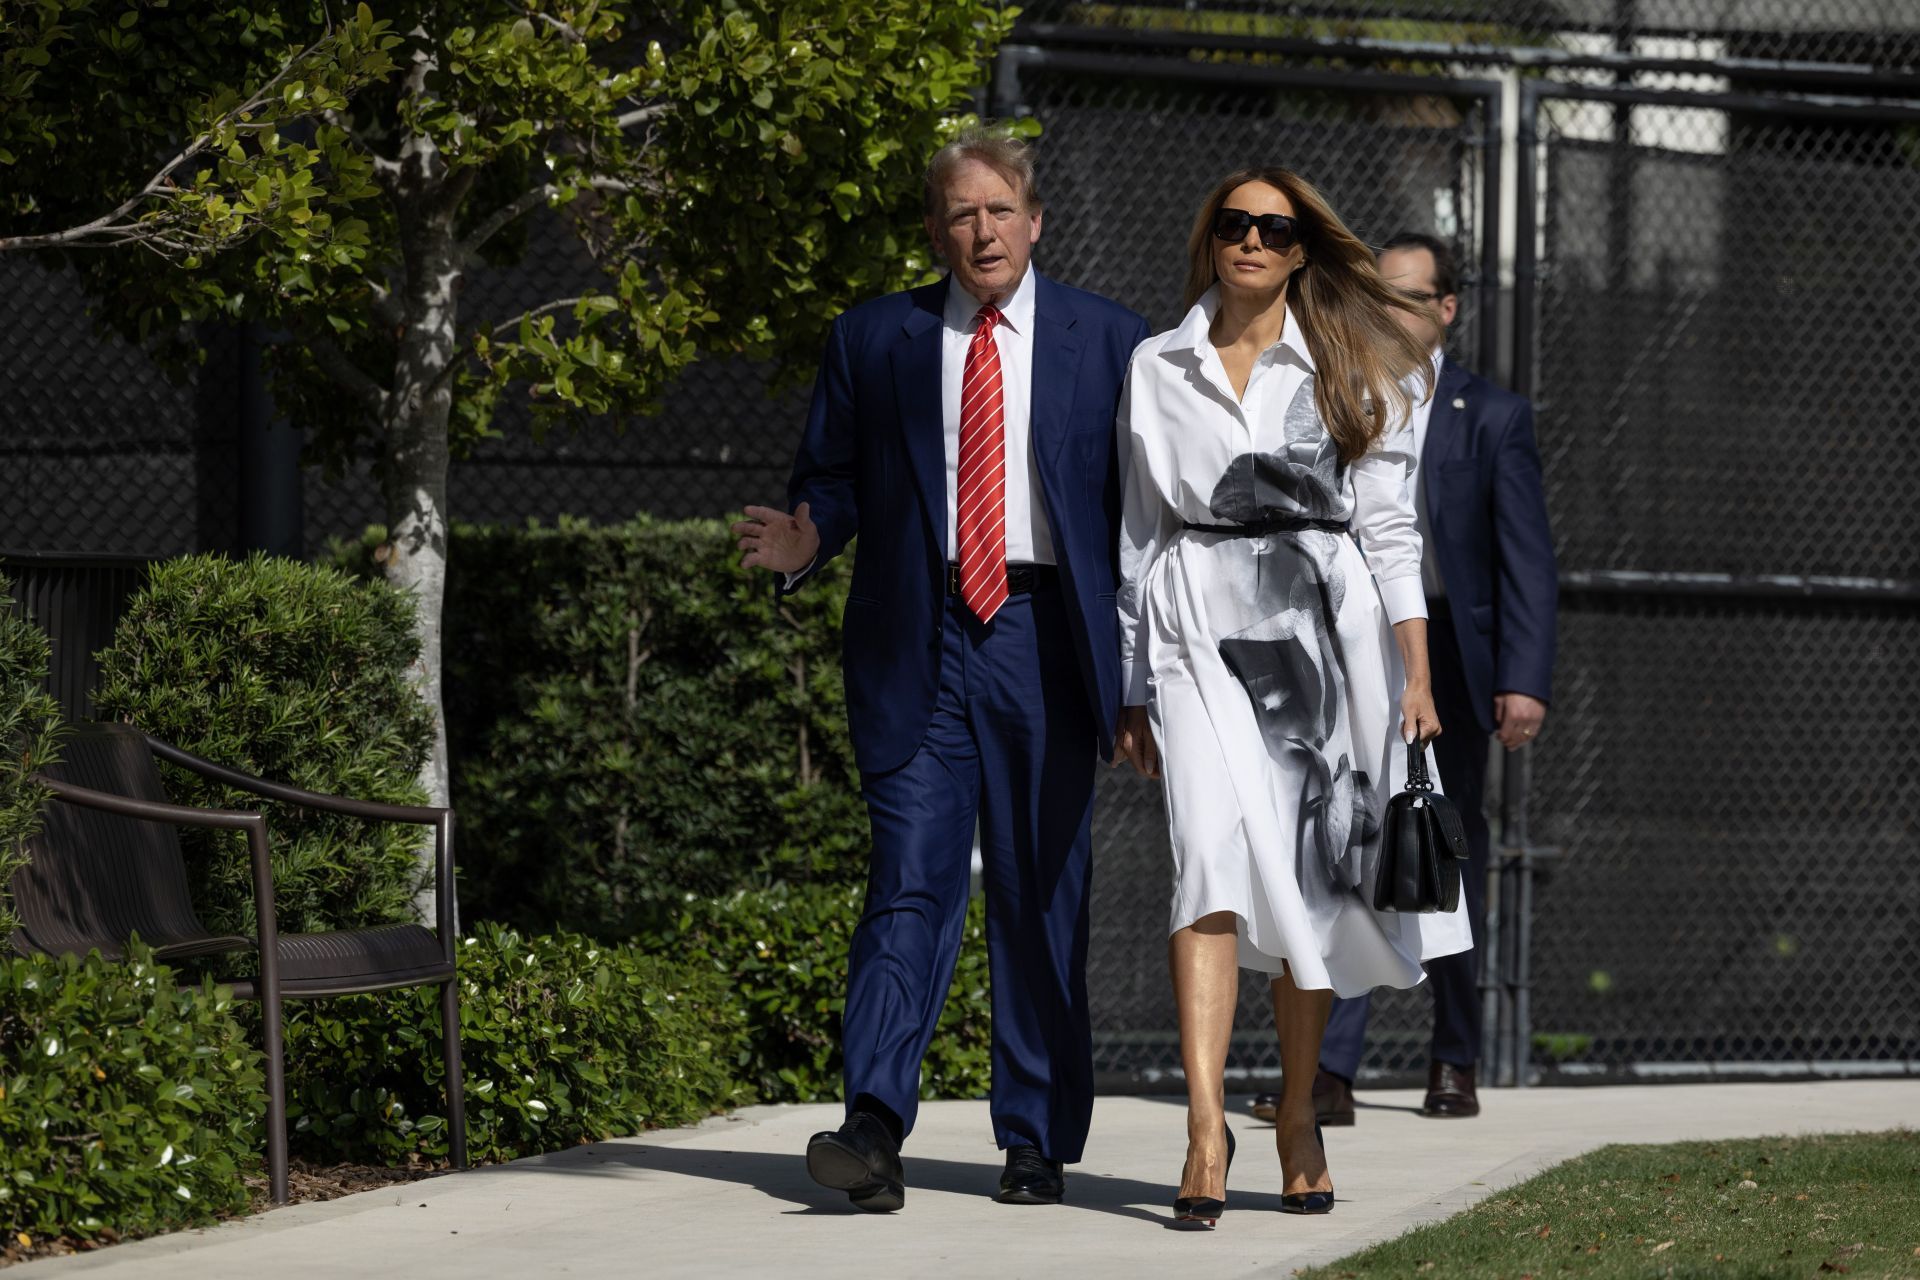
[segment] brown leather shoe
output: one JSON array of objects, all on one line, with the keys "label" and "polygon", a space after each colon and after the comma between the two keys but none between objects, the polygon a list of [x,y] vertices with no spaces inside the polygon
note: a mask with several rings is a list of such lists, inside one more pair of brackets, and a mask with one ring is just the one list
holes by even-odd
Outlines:
[{"label": "brown leather shoe", "polygon": [[1355,1122],[1355,1104],[1351,1082],[1321,1068],[1316,1074],[1312,1094],[1317,1120],[1322,1126],[1352,1126]]},{"label": "brown leather shoe", "polygon": [[1281,1095],[1277,1092],[1263,1092],[1255,1095],[1250,1105],[1251,1113],[1255,1119],[1270,1123],[1277,1123],[1278,1107]]},{"label": "brown leather shoe", "polygon": [[1475,1080],[1475,1068],[1436,1061],[1430,1064],[1428,1089],[1422,1113],[1430,1117],[1463,1118],[1476,1116],[1480,1113]]}]

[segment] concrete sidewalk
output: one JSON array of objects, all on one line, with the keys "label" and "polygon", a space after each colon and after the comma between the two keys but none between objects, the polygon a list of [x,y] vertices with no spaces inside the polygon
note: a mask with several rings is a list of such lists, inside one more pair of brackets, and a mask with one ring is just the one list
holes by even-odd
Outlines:
[{"label": "concrete sidewalk", "polygon": [[483,1276],[992,1276],[997,1280],[1068,1275],[1170,1277],[1285,1275],[1460,1210],[1495,1190],[1605,1142],[1647,1142],[1889,1128],[1920,1123],[1920,1079],[1821,1083],[1638,1086],[1487,1092],[1483,1117],[1469,1122],[1422,1119],[1417,1092],[1364,1092],[1358,1125],[1327,1134],[1339,1202],[1332,1216],[1308,1219],[1277,1214],[1280,1175],[1269,1126],[1251,1121],[1240,1098],[1230,1107],[1239,1142],[1226,1216],[1211,1235],[1165,1230],[1184,1149],[1184,1111],[1178,1100],[1100,1098],[1086,1160],[1072,1171],[1065,1206],[1004,1207],[989,1200],[1001,1167],[982,1102],[926,1103],[907,1151],[907,1208],[893,1216],[862,1215],[807,1179],[801,1154],[809,1133],[838,1123],[837,1106],[755,1107],[730,1118],[271,1213],[215,1228],[28,1264],[9,1274],[27,1280],[85,1273],[134,1280],[406,1276],[411,1280]]}]

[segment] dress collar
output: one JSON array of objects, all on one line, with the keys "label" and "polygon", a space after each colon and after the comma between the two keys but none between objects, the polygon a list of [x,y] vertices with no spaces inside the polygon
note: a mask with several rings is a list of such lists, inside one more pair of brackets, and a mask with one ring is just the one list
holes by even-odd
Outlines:
[{"label": "dress collar", "polygon": [[[1213,349],[1209,336],[1211,325],[1220,308],[1219,287],[1217,282],[1203,294],[1176,328],[1165,349],[1169,351],[1186,350],[1204,355]],[[1308,371],[1315,371],[1315,364],[1304,333],[1292,305],[1287,305],[1282,330],[1278,338],[1262,355],[1276,355],[1281,348],[1291,351]]]}]

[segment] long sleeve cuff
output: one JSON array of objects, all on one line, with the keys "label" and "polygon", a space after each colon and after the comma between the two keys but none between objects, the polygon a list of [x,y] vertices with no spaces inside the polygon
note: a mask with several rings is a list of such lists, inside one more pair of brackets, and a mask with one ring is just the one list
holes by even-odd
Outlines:
[{"label": "long sleeve cuff", "polygon": [[1145,706],[1148,701],[1149,668],[1145,664],[1126,657],[1122,662],[1122,676],[1123,706]]},{"label": "long sleeve cuff", "polygon": [[818,556],[801,570],[784,575],[783,592],[791,592],[814,571],[818,564]]},{"label": "long sleeve cuff", "polygon": [[1551,704],[1552,669],[1550,664],[1544,669],[1514,662],[1502,661],[1496,663],[1494,689],[1496,693],[1517,693],[1533,697],[1544,703]]},{"label": "long sleeve cuff", "polygon": [[1415,618],[1425,619],[1429,616],[1422,578],[1417,574],[1379,582],[1382,599],[1390,623],[1394,625]]}]

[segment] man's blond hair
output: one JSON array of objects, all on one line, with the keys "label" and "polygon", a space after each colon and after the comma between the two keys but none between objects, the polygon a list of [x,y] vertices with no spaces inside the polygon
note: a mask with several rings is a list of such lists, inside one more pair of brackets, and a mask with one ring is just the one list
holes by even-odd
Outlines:
[{"label": "man's blond hair", "polygon": [[1038,213],[1042,208],[1032,151],[1028,144],[1002,126],[983,124],[968,127],[934,154],[927,167],[924,180],[924,201],[926,214],[936,216],[941,213],[947,183],[960,165],[970,160],[984,164],[1000,175],[1022,197],[1028,213]]}]

